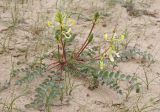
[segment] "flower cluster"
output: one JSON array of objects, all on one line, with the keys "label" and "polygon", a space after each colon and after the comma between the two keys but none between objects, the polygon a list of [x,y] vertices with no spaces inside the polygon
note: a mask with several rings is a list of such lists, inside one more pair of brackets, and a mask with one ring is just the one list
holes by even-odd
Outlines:
[{"label": "flower cluster", "polygon": [[104,36],[104,40],[108,42],[109,42],[109,48],[107,48],[107,50],[105,52],[101,54],[100,63],[100,69],[103,69],[105,65],[104,60],[104,59],[107,55],[109,59],[111,62],[114,62],[114,56],[119,57],[120,57],[120,56],[117,49],[117,45],[121,44],[125,39],[126,38],[125,34],[123,34],[119,36],[116,35],[116,33],[113,34],[111,38],[109,38],[107,33],[105,33]]},{"label": "flower cluster", "polygon": [[55,22],[59,23],[56,25],[54,25],[54,23],[50,21],[49,20],[47,24],[49,28],[50,27],[53,27],[55,30],[55,34],[58,33],[58,35],[61,31],[62,35],[61,33],[58,38],[56,35],[55,37],[59,42],[60,38],[65,37],[67,39],[71,38],[72,31],[71,26],[72,26],[76,25],[76,21],[73,19],[68,17],[66,14],[59,11],[59,13],[58,11],[55,15]]}]

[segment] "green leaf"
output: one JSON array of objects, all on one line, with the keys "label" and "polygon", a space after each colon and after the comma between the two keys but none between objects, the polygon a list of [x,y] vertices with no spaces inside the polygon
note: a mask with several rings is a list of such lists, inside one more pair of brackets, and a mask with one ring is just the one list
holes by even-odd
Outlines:
[{"label": "green leaf", "polygon": [[124,74],[121,74],[120,77],[122,80],[126,77],[125,76]]},{"label": "green leaf", "polygon": [[99,12],[96,12],[94,16],[95,23],[96,21],[97,23],[97,21],[100,17],[100,16]]},{"label": "green leaf", "polygon": [[126,75],[126,80],[130,81],[132,77],[129,75],[127,77]]},{"label": "green leaf", "polygon": [[109,77],[109,78],[113,78],[114,76],[114,72],[110,72]]},{"label": "green leaf", "polygon": [[55,16],[55,21],[61,23],[59,24],[63,24],[64,20],[66,19],[66,15],[60,11],[58,11]]},{"label": "green leaf", "polygon": [[120,74],[118,71],[116,74],[115,72],[115,78],[119,78]]},{"label": "green leaf", "polygon": [[103,74],[103,76],[105,79],[109,77],[109,73],[111,72],[105,71]]},{"label": "green leaf", "polygon": [[89,43],[92,41],[94,36],[93,37],[93,33],[89,35],[88,42]]}]

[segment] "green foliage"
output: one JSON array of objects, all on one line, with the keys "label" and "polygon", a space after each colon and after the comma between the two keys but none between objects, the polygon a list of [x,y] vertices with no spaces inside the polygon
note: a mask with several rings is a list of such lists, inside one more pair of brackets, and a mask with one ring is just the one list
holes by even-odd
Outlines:
[{"label": "green foliage", "polygon": [[123,61],[136,60],[140,60],[140,62],[145,63],[143,62],[153,63],[154,61],[153,56],[145,51],[144,52],[139,49],[132,47],[128,47],[128,48],[121,51],[120,53],[120,57],[118,58],[117,59],[118,62]]},{"label": "green foliage", "polygon": [[100,19],[100,15],[97,11],[94,16],[94,21],[98,21],[99,17]]},{"label": "green foliage", "polygon": [[129,83],[131,90],[136,89],[136,92],[139,92],[140,86],[141,85],[137,82],[137,78],[135,76],[127,75],[122,74],[118,72],[110,72],[107,70],[100,70],[90,65],[95,65],[94,60],[93,62],[85,64],[86,65],[80,64],[78,64],[74,63],[74,66],[72,65],[66,67],[65,71],[70,73],[71,74],[75,76],[84,77],[90,77],[91,82],[89,86],[89,89],[94,89],[98,87],[100,83],[99,83],[100,81],[102,85],[104,84],[114,90],[118,93],[122,94],[122,91],[119,84],[121,82],[128,82],[128,85]]},{"label": "green foliage", "polygon": [[[118,72],[101,71],[97,74],[99,74],[98,77],[99,75],[101,82],[102,80],[102,83],[107,85],[108,86],[112,89],[116,91],[121,94],[122,94],[122,91],[119,84],[120,81],[126,81],[130,84],[130,88],[134,89],[135,86],[136,88],[137,92],[139,92],[139,83],[137,83],[137,78],[133,76],[127,75],[122,74]],[[134,85],[138,85],[136,86]]]},{"label": "green foliage", "polygon": [[55,16],[55,21],[61,24],[63,24],[66,18],[66,15],[60,11],[58,11]]},{"label": "green foliage", "polygon": [[[25,74],[15,83],[20,85],[24,83],[28,83],[41,76],[45,77],[45,81],[39,85],[36,90],[35,100],[30,104],[25,107],[40,108],[45,108],[46,112],[50,112],[50,108],[53,103],[58,99],[62,102],[65,94],[70,95],[74,85],[70,83],[70,76],[75,77],[81,77],[86,78],[89,82],[89,86],[88,88],[92,90],[99,87],[100,84],[108,86],[112,89],[118,93],[122,94],[123,92],[120,83],[123,82],[127,83],[131,89],[131,90],[136,88],[137,92],[139,91],[139,83],[137,83],[136,77],[122,74],[118,72],[111,72],[102,65],[101,66],[101,61],[103,62],[107,61],[106,65],[111,64],[107,62],[115,63],[114,58],[117,60],[119,56],[120,50],[119,46],[123,47],[122,44],[125,40],[127,36],[124,34],[117,36],[115,29],[113,34],[110,39],[106,34],[105,36],[105,40],[107,44],[104,48],[104,52],[100,52],[100,46],[88,47],[93,42],[94,36],[93,29],[98,22],[100,15],[97,11],[92,19],[92,26],[83,44],[78,50],[73,48],[74,41],[76,34],[73,34],[71,27],[75,22],[74,20],[68,17],[64,12],[58,11],[55,16],[55,20],[56,24],[53,29],[51,22],[48,22],[48,26],[52,27],[54,32],[54,38],[56,39],[57,51],[52,54],[52,56],[56,62],[54,62],[49,65],[40,64],[40,66],[34,67],[35,66],[24,69],[19,70],[13,72],[14,74],[18,73],[21,74]],[[52,73],[47,79],[43,73],[47,74]],[[44,59],[48,56],[41,58],[41,62]],[[134,53],[130,54],[134,56]],[[67,83],[66,78],[68,81]]]},{"label": "green foliage", "polygon": [[13,72],[16,72],[18,74],[23,74],[23,76],[15,83],[18,85],[22,85],[24,83],[28,83],[34,80],[38,77],[43,75],[43,74],[46,70],[47,67],[44,65],[42,65],[42,66],[34,68],[35,69],[29,68],[27,68],[23,69],[25,68],[19,69],[18,69],[15,71]]},{"label": "green foliage", "polygon": [[[43,83],[39,85],[40,86],[36,89],[36,93],[34,101],[27,105],[25,106],[28,108],[45,108],[47,112],[49,112],[51,104],[52,106],[53,104],[53,103],[55,100],[55,98],[60,97],[61,91],[62,88],[63,90],[63,83],[59,83],[64,79],[60,79],[62,78],[58,76],[52,76],[48,77],[47,79],[45,79]],[[55,75],[57,75],[56,73]]]},{"label": "green foliage", "polygon": [[89,35],[88,43],[89,42],[90,43],[93,39],[94,35],[93,37],[93,33]]}]

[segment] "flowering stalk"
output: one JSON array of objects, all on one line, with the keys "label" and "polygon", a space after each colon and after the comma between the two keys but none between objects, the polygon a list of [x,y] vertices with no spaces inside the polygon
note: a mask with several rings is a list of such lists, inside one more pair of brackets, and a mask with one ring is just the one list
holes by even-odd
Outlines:
[{"label": "flowering stalk", "polygon": [[91,39],[88,39],[92,37],[90,37],[95,26],[95,23],[93,23],[92,27],[88,36],[87,37],[87,38],[78,52],[76,56],[77,59],[80,55],[88,45],[90,42],[89,40]]},{"label": "flowering stalk", "polygon": [[62,32],[63,34],[63,28],[61,24],[61,35],[60,40],[62,47],[62,53],[63,51],[62,55],[65,63],[67,61],[66,58],[66,57],[65,44],[62,38],[63,37]]},{"label": "flowering stalk", "polygon": [[90,31],[85,41],[82,45],[82,46],[76,55],[75,59],[76,57],[77,59],[80,55],[88,45],[92,40],[93,38],[93,34],[92,33],[97,21],[98,21],[99,17],[99,13],[96,13],[94,16],[94,18],[92,26]]}]

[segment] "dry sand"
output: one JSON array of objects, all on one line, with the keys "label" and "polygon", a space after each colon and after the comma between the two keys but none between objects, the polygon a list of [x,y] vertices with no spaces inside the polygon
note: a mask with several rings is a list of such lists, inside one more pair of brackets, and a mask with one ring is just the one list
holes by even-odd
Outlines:
[{"label": "dry sand", "polygon": [[[117,93],[106,87],[100,87],[92,91],[88,89],[84,82],[79,79],[74,79],[76,83],[81,85],[74,89],[71,96],[65,98],[66,102],[70,103],[67,105],[57,106],[53,106],[53,112],[124,112],[124,108],[128,108],[133,110],[127,112],[160,112],[160,109],[151,110],[145,111],[134,111],[132,108],[136,108],[135,103],[140,96],[140,101],[137,103],[139,108],[143,107],[146,104],[150,105],[150,99],[156,97],[160,100],[160,78],[155,77],[160,76],[160,34],[160,0],[143,0],[144,4],[144,8],[152,14],[150,15],[143,15],[136,17],[129,16],[126,10],[122,5],[118,4],[112,7],[108,7],[108,5],[104,4],[103,0],[74,0],[75,2],[70,3],[66,4],[65,8],[69,11],[81,13],[86,17],[91,15],[94,11],[98,9],[104,13],[109,15],[103,18],[96,27],[94,31],[97,36],[101,36],[106,32],[110,35],[117,21],[118,16],[120,15],[120,18],[118,20],[118,28],[117,33],[124,31],[127,27],[129,34],[129,36],[132,40],[130,44],[136,46],[144,51],[147,51],[153,55],[156,61],[151,67],[152,71],[147,72],[149,80],[156,79],[150,84],[149,91],[143,83],[142,86],[142,90],[141,94],[131,94],[128,101],[124,101],[126,95],[118,95]],[[16,27],[14,32],[10,31],[8,28],[11,22],[11,14],[12,10],[9,8],[5,9],[7,0],[0,0],[0,42],[2,42],[6,39],[6,46],[9,47],[9,53],[3,52],[0,45],[0,81],[2,85],[9,80],[10,76],[10,72],[12,67],[11,56],[13,56],[13,62],[15,62],[15,66],[22,67],[25,60],[25,56],[24,52],[29,45],[29,61],[32,61],[32,58],[41,53],[46,51],[47,47],[46,43],[50,41],[44,38],[49,38],[48,31],[43,30],[45,26],[48,19],[52,18],[56,10],[55,0],[41,0],[41,3],[37,0],[33,1],[33,5],[31,0],[26,4],[23,5],[19,3],[19,14],[17,15],[20,22]],[[143,79],[145,79],[144,73],[140,63],[133,61],[128,62],[120,63],[117,69],[121,71],[126,74],[132,74],[134,73]],[[33,82],[30,93],[29,94],[18,99],[15,104],[15,107],[25,112],[40,112],[32,109],[26,109],[24,105],[32,101],[34,96],[34,86],[42,80],[35,80],[38,82]],[[21,87],[12,85],[7,89],[0,92],[0,99],[4,102],[9,103],[13,97],[22,94],[25,86]],[[90,27],[90,22],[82,17],[78,21],[76,27],[75,32],[81,32],[81,35],[86,35],[86,31],[88,31]],[[42,44],[38,44],[38,50],[36,49],[37,55],[34,51],[35,45],[38,41]],[[160,101],[157,103],[154,108],[160,108]],[[121,103],[124,105],[118,106],[113,106]],[[79,42],[84,40],[82,37]],[[136,6],[142,8],[142,6]],[[7,46],[8,42],[10,46]],[[20,65],[16,65],[17,63]]]}]

